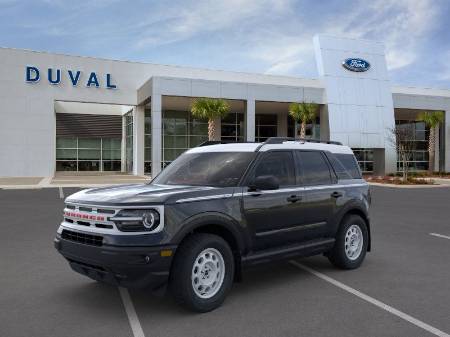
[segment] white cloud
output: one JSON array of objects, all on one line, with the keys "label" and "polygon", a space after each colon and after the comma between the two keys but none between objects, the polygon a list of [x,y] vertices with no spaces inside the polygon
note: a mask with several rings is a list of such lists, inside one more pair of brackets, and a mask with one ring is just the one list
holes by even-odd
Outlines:
[{"label": "white cloud", "polygon": [[386,47],[386,53],[388,68],[392,70],[408,66],[416,60],[420,39],[427,35],[437,25],[436,18],[439,12],[438,1],[434,0],[376,0],[369,2],[364,2],[357,6],[344,17],[337,17],[331,25],[330,31],[338,35],[343,35],[350,34],[355,37],[362,38],[376,39],[384,43]]},{"label": "white cloud", "polygon": [[166,44],[185,40],[200,34],[221,31],[226,34],[228,29],[234,29],[240,25],[248,26],[248,21],[257,18],[259,21],[268,15],[272,15],[284,11],[288,6],[291,0],[238,0],[216,1],[201,0],[197,1],[184,2],[165,8],[163,13],[161,13],[160,20],[155,24],[154,20],[150,20],[146,25],[148,31],[141,36],[136,43],[136,47],[141,48],[161,44]]}]

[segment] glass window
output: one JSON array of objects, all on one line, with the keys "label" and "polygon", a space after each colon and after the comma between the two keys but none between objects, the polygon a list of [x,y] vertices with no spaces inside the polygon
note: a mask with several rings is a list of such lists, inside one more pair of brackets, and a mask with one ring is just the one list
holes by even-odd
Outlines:
[{"label": "glass window", "polygon": [[152,183],[157,184],[180,185],[204,186],[227,187],[237,186],[245,171],[250,163],[256,155],[254,152],[213,152],[211,153],[187,153],[180,156],[169,165]]},{"label": "glass window", "polygon": [[[168,110],[163,112],[163,131],[162,166],[164,167],[174,160],[182,153],[188,149],[194,147],[207,140],[208,126],[207,120],[201,120],[193,117],[189,111],[172,111]],[[149,150],[149,161],[151,161],[151,155]],[[147,167],[151,167],[151,165],[147,165]]]},{"label": "glass window", "polygon": [[77,148],[77,138],[72,138],[58,137],[56,140],[56,148]]},{"label": "glass window", "polygon": [[78,147],[81,148],[96,149],[100,149],[101,147],[101,139],[99,138],[79,138],[78,141]]},{"label": "glass window", "polygon": [[103,164],[103,171],[120,171],[121,169],[121,162],[120,160],[118,161],[104,161]]},{"label": "glass window", "polygon": [[228,142],[243,142],[244,140],[243,134],[244,126],[244,113],[232,113],[227,114],[221,121],[221,140]]},{"label": "glass window", "polygon": [[121,171],[121,139],[117,138],[67,138],[57,137],[56,142],[57,146],[56,151],[56,171],[87,171],[91,170],[96,171]]},{"label": "glass window", "polygon": [[[329,157],[331,158],[335,157],[338,162],[339,162],[344,169],[347,176],[347,178],[344,178],[344,175],[340,174],[339,170],[339,166],[335,166],[335,164],[333,161],[333,166],[339,178],[344,179],[349,179],[348,174],[350,178],[357,179],[361,178],[361,173],[357,162],[356,161],[354,156],[350,154],[335,154],[334,156],[332,155]],[[372,158],[372,162],[367,164],[367,169],[371,169],[373,172],[373,155]]]},{"label": "glass window", "polygon": [[78,171],[99,171],[100,169],[100,161],[79,161],[78,164]]},{"label": "glass window", "polygon": [[327,185],[332,183],[329,167],[324,156],[321,152],[315,151],[298,151],[301,166],[302,178],[305,185]]},{"label": "glass window", "polygon": [[259,162],[255,168],[254,175],[255,178],[259,176],[270,175],[274,176],[279,179],[280,186],[284,186],[295,185],[296,183],[293,157],[291,152],[279,151],[265,153],[263,159]]},{"label": "glass window", "polygon": [[[312,123],[306,124],[306,138],[319,139],[320,139],[320,116],[318,115],[315,120]],[[297,127],[297,136],[298,138],[300,135],[300,129],[301,125],[297,122],[297,126],[295,121],[289,114],[288,116],[288,129],[287,131],[288,137],[294,137],[296,127]]]},{"label": "glass window", "polygon": [[111,138],[103,138],[102,141],[102,147],[103,151],[108,150],[121,150],[121,139]]},{"label": "glass window", "polygon": [[93,159],[100,160],[101,158],[101,151],[99,150],[83,149],[79,149],[78,154],[78,159],[81,160],[86,160]]},{"label": "glass window", "polygon": [[77,150],[75,149],[57,149],[56,152],[56,158],[57,160],[72,159],[77,159]]},{"label": "glass window", "polygon": [[255,116],[255,142],[263,142],[269,138],[277,136],[277,115],[269,114],[261,114]]},{"label": "glass window", "polygon": [[[356,158],[357,162],[362,173],[373,173],[373,149],[365,148],[355,148],[351,150],[353,150],[355,158]],[[346,161],[340,157],[338,157],[347,169],[349,169],[353,177],[354,176],[356,175],[356,171],[354,171],[350,170],[350,166],[351,162],[350,161]]]},{"label": "glass window", "polygon": [[[414,149],[411,157],[407,164],[409,169],[415,171],[423,171],[428,169],[428,149],[429,129],[424,122],[417,121],[413,120],[396,120],[396,127],[401,128],[412,127],[414,131]],[[397,169],[399,172],[403,171],[403,164],[400,156],[398,156]]]},{"label": "glass window", "polygon": [[56,164],[56,171],[77,171],[77,161],[57,161]]}]

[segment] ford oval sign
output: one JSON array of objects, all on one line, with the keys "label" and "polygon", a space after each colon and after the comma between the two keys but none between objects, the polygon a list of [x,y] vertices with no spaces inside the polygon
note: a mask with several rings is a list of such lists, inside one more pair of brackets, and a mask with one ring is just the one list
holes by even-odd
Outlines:
[{"label": "ford oval sign", "polygon": [[358,72],[364,72],[370,69],[370,63],[362,59],[358,58],[348,58],[344,60],[342,64],[344,68],[351,71]]}]

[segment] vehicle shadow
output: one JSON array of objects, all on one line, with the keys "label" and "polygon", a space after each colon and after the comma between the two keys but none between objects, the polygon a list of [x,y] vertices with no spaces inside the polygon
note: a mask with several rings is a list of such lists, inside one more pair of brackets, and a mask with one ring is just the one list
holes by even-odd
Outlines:
[{"label": "vehicle shadow", "polygon": [[[223,306],[214,312],[219,312],[235,306],[239,306],[243,302],[253,301],[258,298],[267,293],[275,293],[280,289],[292,287],[306,279],[311,277],[311,275],[297,268],[289,263],[289,261],[279,261],[250,268],[244,270],[242,282],[234,283],[232,288]],[[140,315],[148,313],[155,320],[156,316],[163,318],[165,314],[170,313],[172,318],[173,315],[186,316],[197,315],[179,306],[173,299],[168,291],[162,296],[156,296],[145,290],[130,290],[130,294],[135,305]]]}]

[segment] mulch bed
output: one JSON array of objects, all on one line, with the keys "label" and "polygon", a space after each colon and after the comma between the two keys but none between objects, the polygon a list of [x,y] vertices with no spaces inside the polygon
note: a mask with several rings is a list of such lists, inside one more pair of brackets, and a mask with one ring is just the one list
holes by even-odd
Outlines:
[{"label": "mulch bed", "polygon": [[382,176],[365,176],[366,181],[371,182],[385,184],[406,185],[431,185],[436,184],[431,180],[414,177],[409,177],[406,181],[401,178],[402,177]]}]

